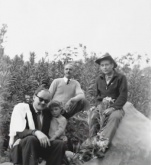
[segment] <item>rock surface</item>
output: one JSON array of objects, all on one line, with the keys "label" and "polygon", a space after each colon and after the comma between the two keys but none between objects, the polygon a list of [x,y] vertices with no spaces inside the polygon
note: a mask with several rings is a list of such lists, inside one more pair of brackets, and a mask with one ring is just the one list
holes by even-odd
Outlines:
[{"label": "rock surface", "polygon": [[[13,165],[13,163],[7,162],[0,164],[1,165]],[[41,164],[38,165],[45,165],[45,164],[44,160]]]},{"label": "rock surface", "polygon": [[124,107],[125,115],[121,122],[119,127],[113,139],[112,144],[110,148],[107,152],[104,158],[99,160],[100,159],[95,159],[85,163],[85,165],[136,165],[151,165],[151,121],[138,111],[137,111],[131,103],[127,102]]}]

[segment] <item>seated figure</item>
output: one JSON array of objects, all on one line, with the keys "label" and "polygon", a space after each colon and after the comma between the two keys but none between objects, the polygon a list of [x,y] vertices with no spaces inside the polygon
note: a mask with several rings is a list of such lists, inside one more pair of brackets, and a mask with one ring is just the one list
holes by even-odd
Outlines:
[{"label": "seated figure", "polygon": [[65,117],[63,115],[62,117],[63,109],[62,104],[60,102],[56,101],[51,101],[48,105],[48,109],[49,109],[52,116],[50,124],[49,134],[50,140],[51,141],[58,139],[65,141],[67,141],[67,137],[65,135],[65,131],[67,123],[67,121]]},{"label": "seated figure", "polygon": [[10,130],[9,137],[10,135],[9,145],[11,149],[11,154],[12,160],[14,164],[29,165],[38,165],[39,160],[39,156],[46,160],[46,165],[61,165],[62,160],[64,156],[65,150],[65,145],[64,141],[58,139],[54,139],[53,141],[49,139],[49,132],[51,117],[49,110],[47,108],[47,104],[49,103],[50,99],[50,94],[49,90],[44,88],[45,87],[39,87],[35,92],[33,98],[33,102],[32,104],[20,103],[15,106],[12,113],[10,125]]},{"label": "seated figure", "polygon": [[120,73],[118,73],[115,69],[117,66],[116,62],[113,59],[107,52],[106,54],[96,60],[95,62],[100,65],[101,72],[102,72],[97,79],[96,84],[97,97],[97,101],[96,104],[97,108],[94,108],[91,113],[91,116],[89,116],[90,136],[90,138],[94,144],[96,140],[97,142],[98,140],[97,144],[100,146],[100,150],[101,152],[105,152],[112,140],[115,133],[120,122],[120,121],[124,115],[123,107],[127,100],[127,81],[125,76]]},{"label": "seated figure", "polygon": [[64,67],[64,76],[65,77],[61,78],[54,79],[50,86],[49,90],[51,95],[51,99],[54,100],[56,100],[62,103],[65,111],[63,115],[67,119],[68,119],[78,112],[86,110],[89,108],[89,104],[85,97],[83,90],[82,90],[80,85],[79,82],[73,79],[73,75],[75,67],[73,63],[67,63]]}]

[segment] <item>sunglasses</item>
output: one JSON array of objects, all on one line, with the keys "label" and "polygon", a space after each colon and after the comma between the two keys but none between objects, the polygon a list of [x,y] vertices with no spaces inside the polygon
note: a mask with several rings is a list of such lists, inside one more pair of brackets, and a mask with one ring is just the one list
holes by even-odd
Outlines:
[{"label": "sunglasses", "polygon": [[40,102],[43,102],[43,100],[46,104],[49,103],[50,100],[48,100],[38,96],[39,95],[36,95],[39,99]]}]

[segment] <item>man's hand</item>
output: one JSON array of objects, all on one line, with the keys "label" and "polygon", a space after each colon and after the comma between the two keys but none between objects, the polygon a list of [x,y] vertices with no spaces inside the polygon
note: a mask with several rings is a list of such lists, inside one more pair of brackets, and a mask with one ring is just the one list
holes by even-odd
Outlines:
[{"label": "man's hand", "polygon": [[105,109],[103,113],[103,115],[107,116],[111,114],[115,109],[112,107],[111,108]]},{"label": "man's hand", "polygon": [[65,107],[64,107],[67,112],[70,111],[70,107],[75,101],[76,103],[76,99],[74,98],[72,98],[69,100],[68,101],[65,105]]},{"label": "man's hand", "polygon": [[39,140],[42,147],[46,148],[46,147],[51,145],[50,142],[50,141],[47,136],[43,133],[41,131],[37,130],[35,133],[35,135],[38,139]]}]

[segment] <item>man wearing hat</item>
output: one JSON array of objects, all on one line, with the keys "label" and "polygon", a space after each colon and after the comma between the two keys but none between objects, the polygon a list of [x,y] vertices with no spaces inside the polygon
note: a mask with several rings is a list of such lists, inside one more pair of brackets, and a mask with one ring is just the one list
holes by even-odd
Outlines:
[{"label": "man wearing hat", "polygon": [[[92,111],[92,117],[90,122],[90,137],[93,139],[96,135],[100,137],[99,138],[101,142],[102,147],[102,151],[105,152],[106,148],[108,148],[109,145],[113,137],[120,122],[120,121],[124,115],[123,107],[127,100],[127,82],[126,77],[122,74],[117,72],[115,69],[117,66],[116,62],[114,60],[110,55],[110,54],[106,53],[106,54],[99,58],[95,61],[98,65],[100,65],[101,74],[99,76],[96,81],[96,89],[97,95],[96,102],[97,108]],[[110,104],[104,109],[103,110],[103,105],[107,103],[104,102],[108,102]],[[101,124],[97,121],[98,117],[100,118]]]}]

